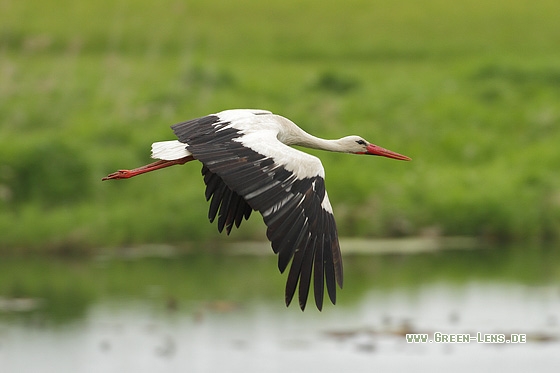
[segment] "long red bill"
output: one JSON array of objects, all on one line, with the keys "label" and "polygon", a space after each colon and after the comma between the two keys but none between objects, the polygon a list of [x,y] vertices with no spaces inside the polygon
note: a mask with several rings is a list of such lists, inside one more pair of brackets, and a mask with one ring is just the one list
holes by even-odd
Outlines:
[{"label": "long red bill", "polygon": [[409,161],[412,159],[402,154],[400,154],[392,151],[373,144],[369,144],[367,147],[366,153],[365,154],[373,155],[382,156],[394,159],[401,160]]}]

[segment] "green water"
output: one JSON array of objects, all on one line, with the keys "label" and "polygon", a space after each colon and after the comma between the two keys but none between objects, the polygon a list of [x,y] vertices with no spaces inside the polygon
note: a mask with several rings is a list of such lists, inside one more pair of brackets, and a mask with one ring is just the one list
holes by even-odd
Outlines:
[{"label": "green water", "polygon": [[[425,254],[345,255],[345,285],[335,306],[327,305],[321,313],[309,306],[304,313],[294,306],[286,308],[283,303],[284,276],[277,273],[275,256],[231,255],[226,251],[202,255],[166,255],[160,256],[114,255],[88,259],[3,258],[0,264],[0,364],[3,372],[91,372],[152,371],[181,372],[246,371],[248,366],[258,371],[281,372],[289,365],[297,372],[319,367],[324,371],[338,371],[344,368],[361,373],[377,369],[388,371],[417,368],[463,371],[485,368],[497,369],[505,367],[511,371],[555,371],[560,363],[560,255],[555,248],[510,247],[489,249],[441,251]],[[529,341],[523,344],[409,344],[405,340],[404,333],[438,333],[524,333]]]},{"label": "green water", "polygon": [[[0,295],[3,299],[28,298],[40,300],[41,306],[28,313],[0,313],[0,318],[38,317],[49,323],[61,324],[80,320],[91,307],[100,302],[134,300],[148,303],[163,310],[169,302],[189,308],[203,302],[226,301],[241,305],[253,301],[266,301],[283,310],[283,295],[285,276],[278,273],[275,256],[232,255],[225,249],[212,254],[172,255],[153,256],[117,253],[90,259],[4,258],[0,261]],[[381,255],[345,255],[345,287],[339,294],[337,307],[354,307],[371,290],[390,292],[394,289],[413,289],[430,283],[440,283],[460,285],[472,282],[518,284],[532,286],[560,284],[560,252],[554,248],[520,246],[471,250],[440,251],[433,253],[410,255],[391,254]],[[157,249],[150,253],[159,255]],[[330,306],[324,312],[331,312]]]}]

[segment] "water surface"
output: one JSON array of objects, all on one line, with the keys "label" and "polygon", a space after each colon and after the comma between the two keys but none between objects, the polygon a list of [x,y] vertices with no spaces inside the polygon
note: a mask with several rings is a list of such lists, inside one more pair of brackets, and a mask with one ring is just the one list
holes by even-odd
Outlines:
[{"label": "water surface", "polygon": [[[480,252],[453,252],[423,255],[350,256],[346,261],[347,281],[336,306],[327,305],[322,312],[312,309],[312,302],[304,313],[296,307],[285,308],[282,301],[283,277],[275,272],[275,257],[211,255],[165,258],[121,259],[76,261],[6,260],[2,262],[0,314],[0,372],[248,372],[370,371],[398,372],[408,369],[419,371],[467,371],[557,372],[560,367],[560,287],[557,276],[558,263],[555,251],[528,252],[514,248]],[[524,333],[528,340],[525,344],[441,343],[408,344],[405,333],[428,333],[432,338],[434,332],[453,333]]]}]

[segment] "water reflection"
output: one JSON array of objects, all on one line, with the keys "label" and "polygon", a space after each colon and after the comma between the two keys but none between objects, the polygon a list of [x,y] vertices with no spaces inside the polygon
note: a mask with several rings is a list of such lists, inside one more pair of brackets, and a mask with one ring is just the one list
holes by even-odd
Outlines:
[{"label": "water reflection", "polygon": [[[275,273],[275,257],[241,257],[218,255],[91,261],[4,260],[0,265],[0,364],[2,372],[142,372],[287,371],[400,371],[404,369],[466,371],[481,370],[556,372],[560,364],[560,290],[557,254],[554,250],[527,251],[512,248],[486,251],[467,251],[409,256],[393,255],[348,257],[346,263],[347,279],[338,304],[319,312],[310,308],[302,313],[297,307],[285,308],[282,303],[283,277]],[[406,343],[405,333],[427,333],[432,340],[435,332],[469,334],[484,333],[527,334],[527,344],[502,343],[492,344]]]}]

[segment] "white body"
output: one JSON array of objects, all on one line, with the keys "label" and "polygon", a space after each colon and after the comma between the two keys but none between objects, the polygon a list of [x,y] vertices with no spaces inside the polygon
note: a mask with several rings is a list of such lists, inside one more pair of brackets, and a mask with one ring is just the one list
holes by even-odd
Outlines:
[{"label": "white body", "polygon": [[[336,151],[341,151],[340,146],[336,143],[340,140],[323,140],[306,133],[291,121],[283,117],[263,110],[237,109],[224,111],[216,114],[222,121],[232,123],[225,128],[233,127],[244,134],[240,137],[233,140],[240,142],[246,147],[273,159],[275,163],[293,173],[299,179],[318,176],[324,178],[325,174],[321,161],[316,157],[293,148],[288,145],[298,145]],[[166,160],[176,160],[192,155],[186,148],[188,145],[177,140],[168,141],[156,142],[152,144],[152,158]],[[323,209],[332,213],[332,208],[326,192],[322,204]]]}]

